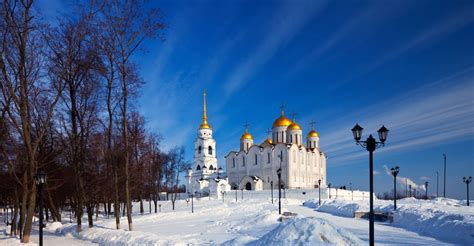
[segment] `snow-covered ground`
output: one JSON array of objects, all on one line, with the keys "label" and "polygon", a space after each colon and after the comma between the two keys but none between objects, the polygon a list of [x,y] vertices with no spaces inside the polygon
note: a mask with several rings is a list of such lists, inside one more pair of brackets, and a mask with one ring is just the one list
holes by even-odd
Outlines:
[{"label": "snow-covered ground", "polygon": [[[226,197],[225,203],[221,200],[203,198],[194,202],[195,213],[191,213],[191,205],[183,201],[177,201],[176,210],[172,211],[170,202],[162,202],[161,213],[140,215],[137,211],[139,206],[135,203],[133,221],[134,231],[130,232],[126,229],[116,230],[114,219],[99,218],[95,223],[94,228],[87,228],[87,224],[83,224],[83,231],[78,234],[75,230],[75,224],[68,223],[69,218],[65,217],[63,223],[48,224],[45,230],[44,245],[90,245],[94,244],[107,245],[196,245],[209,244],[238,245],[313,245],[324,244],[347,245],[366,245],[368,241],[368,220],[337,216],[316,210],[322,210],[323,206],[315,208],[315,202],[309,201],[303,206],[303,200],[293,199],[282,199],[282,211],[289,211],[297,213],[298,217],[279,222],[278,207],[277,201],[273,205],[270,199],[261,198],[247,199],[236,201],[230,197]],[[404,228],[399,224],[377,223],[375,229],[376,241],[377,245],[429,245],[470,244],[470,239],[464,240],[457,238],[462,236],[458,233],[449,238],[418,235],[424,231]],[[466,209],[452,205],[443,205],[439,201],[440,211],[445,206],[452,206],[449,214],[456,214],[464,218],[460,223],[467,223],[461,227],[471,226],[471,233],[463,236],[472,237],[472,210]],[[9,238],[6,234],[6,229],[3,224],[0,228],[0,245],[19,245],[19,239]],[[419,206],[421,215],[427,206],[424,201],[411,201],[412,208]],[[324,208],[336,207],[339,201],[325,201]],[[127,228],[126,218],[122,218],[121,228]],[[32,237],[33,243],[37,242],[37,230]],[[363,200],[358,208],[363,210]],[[448,200],[444,203],[456,202]],[[416,220],[415,216],[410,219]]]},{"label": "snow-covered ground", "polygon": [[[406,198],[397,201],[397,210],[393,212],[393,201],[379,200],[374,200],[374,210],[376,211],[393,214],[393,222],[391,225],[449,242],[461,244],[474,245],[474,207],[470,207],[464,206],[465,202],[451,199],[439,198],[432,200],[420,200],[412,198]],[[304,203],[305,206],[313,208],[317,211],[345,217],[353,217],[355,212],[369,212],[369,205],[367,201],[324,200],[320,207],[317,200],[311,200]]]}]

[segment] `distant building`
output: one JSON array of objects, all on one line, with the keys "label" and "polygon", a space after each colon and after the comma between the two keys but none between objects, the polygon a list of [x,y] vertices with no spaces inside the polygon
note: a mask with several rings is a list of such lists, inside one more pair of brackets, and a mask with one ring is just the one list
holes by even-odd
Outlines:
[{"label": "distant building", "polygon": [[313,127],[306,137],[306,145],[303,141],[303,132],[301,127],[297,124],[295,120],[292,121],[285,116],[282,109],[281,116],[274,121],[272,129],[272,138],[268,137],[262,144],[255,144],[252,136],[246,127],[245,133],[240,138],[240,151],[230,151],[225,157],[228,180],[232,188],[251,190],[256,190],[271,189],[273,183],[274,188],[278,188],[278,181],[277,170],[282,167],[282,187],[292,189],[306,188],[318,188],[318,180],[321,179],[321,186],[325,186],[327,181],[326,174],[326,154],[319,149],[319,136]]}]

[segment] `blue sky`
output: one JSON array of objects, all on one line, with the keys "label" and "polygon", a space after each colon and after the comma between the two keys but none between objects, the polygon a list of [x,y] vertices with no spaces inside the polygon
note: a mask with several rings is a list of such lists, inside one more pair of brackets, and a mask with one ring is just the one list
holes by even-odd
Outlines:
[{"label": "blue sky", "polygon": [[[390,131],[386,146],[375,153],[375,192],[389,191],[394,181],[386,173],[384,167],[401,166],[400,177],[407,177],[417,184],[429,181],[429,193],[435,194],[436,184],[435,172],[440,171],[440,195],[442,191],[443,152],[448,155],[447,196],[465,198],[465,186],[462,182],[462,176],[473,176],[474,151],[474,6],[472,1],[234,1],[152,1],[152,5],[162,9],[167,26],[165,41],[152,40],[145,43],[147,52],[135,56],[146,83],[138,100],[137,108],[146,117],[148,129],[164,136],[163,147],[168,148],[177,145],[185,145],[188,158],[192,160],[193,142],[201,119],[202,91],[206,88],[208,96],[208,119],[214,129],[219,164],[224,165],[224,156],[230,151],[238,148],[240,135],[244,132],[243,124],[247,121],[250,125],[249,130],[256,142],[262,142],[273,122],[279,115],[280,105],[285,104],[287,114],[295,113],[305,135],[310,129],[309,123],[314,120],[319,133],[321,149],[328,154],[328,179],[333,186],[348,185],[351,181],[354,188],[368,189],[368,153],[355,144],[350,130],[356,122],[366,129],[365,134],[374,133],[383,123]],[[66,8],[60,1],[42,1],[38,8],[52,16]]]}]

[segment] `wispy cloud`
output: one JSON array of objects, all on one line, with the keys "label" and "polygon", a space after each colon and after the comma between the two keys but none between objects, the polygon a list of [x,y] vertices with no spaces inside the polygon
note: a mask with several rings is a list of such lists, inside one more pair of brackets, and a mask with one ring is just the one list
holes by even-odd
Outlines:
[{"label": "wispy cloud", "polygon": [[385,54],[368,64],[363,68],[357,70],[356,74],[350,74],[350,77],[337,83],[333,83],[330,89],[336,89],[358,77],[373,71],[383,65],[399,57],[410,50],[420,50],[420,48],[427,47],[432,44],[454,32],[466,26],[474,21],[474,12],[470,9],[466,9],[463,11],[457,12],[451,15],[446,18],[442,18],[432,25],[423,30],[419,33],[397,47],[391,49]]},{"label": "wispy cloud", "polygon": [[233,71],[224,85],[224,93],[228,96],[234,93],[245,85],[270,59],[274,57],[277,52],[285,45],[290,43],[293,39],[304,27],[311,19],[317,11],[321,9],[326,3],[320,2],[317,3],[311,1],[307,2],[300,2],[296,4],[288,2],[284,4],[269,18],[273,23],[267,32],[269,35],[266,36],[249,56]]},{"label": "wispy cloud", "polygon": [[358,121],[364,128],[374,132],[384,123],[390,130],[388,144],[378,152],[391,152],[417,148],[433,144],[437,144],[441,141],[458,141],[474,135],[474,102],[472,98],[474,91],[474,68],[470,68],[441,80],[434,82],[400,96],[380,102],[376,106],[372,106],[350,115],[342,118],[332,132],[324,138],[325,144],[324,148],[331,158],[331,165],[344,165],[349,161],[367,156],[363,152],[356,148],[349,129]]}]

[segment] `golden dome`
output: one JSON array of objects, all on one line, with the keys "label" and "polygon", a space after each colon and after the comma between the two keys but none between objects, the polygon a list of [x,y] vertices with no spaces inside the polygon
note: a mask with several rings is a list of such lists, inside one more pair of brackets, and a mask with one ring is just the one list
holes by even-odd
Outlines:
[{"label": "golden dome", "polygon": [[272,142],[272,139],[268,137],[267,138],[262,144],[262,145],[266,144],[270,144],[271,146]]},{"label": "golden dome", "polygon": [[297,124],[294,120],[291,124],[291,125],[288,126],[287,130],[302,130],[299,124]]},{"label": "golden dome", "polygon": [[284,113],[282,110],[281,116],[274,121],[273,126],[274,127],[284,126],[288,126],[292,124],[292,121],[286,117],[285,118]]},{"label": "golden dome", "polygon": [[199,129],[212,129],[212,128],[207,122],[206,120],[205,122],[204,122],[200,125]]},{"label": "golden dome", "polygon": [[241,140],[248,139],[253,140],[253,138],[251,134],[246,130],[246,132],[241,136]]},{"label": "golden dome", "polygon": [[318,133],[313,129],[308,133],[307,137],[309,138],[312,137],[319,137]]}]

